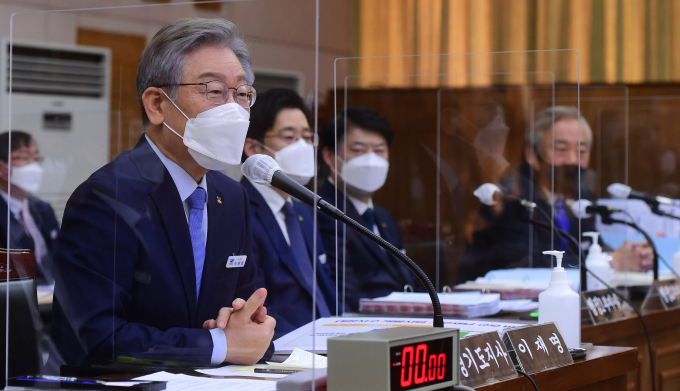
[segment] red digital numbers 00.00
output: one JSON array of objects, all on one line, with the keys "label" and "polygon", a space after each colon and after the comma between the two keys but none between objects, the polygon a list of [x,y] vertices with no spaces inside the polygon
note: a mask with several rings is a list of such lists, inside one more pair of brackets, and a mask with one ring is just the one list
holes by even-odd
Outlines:
[{"label": "red digital numbers 00.00", "polygon": [[[427,346],[425,343],[416,345],[415,354],[413,345],[407,346],[402,349],[401,356],[401,376],[400,383],[401,387],[408,387],[414,384],[421,384],[432,381],[439,380],[444,380],[445,375],[446,353],[427,355]],[[415,366],[414,363],[414,355],[415,357]]]}]

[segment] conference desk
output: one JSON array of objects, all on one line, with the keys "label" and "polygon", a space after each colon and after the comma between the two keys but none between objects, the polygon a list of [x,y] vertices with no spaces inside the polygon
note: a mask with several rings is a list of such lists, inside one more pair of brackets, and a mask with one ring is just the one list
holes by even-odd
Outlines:
[{"label": "conference desk", "polygon": [[[680,308],[668,311],[660,310],[643,314],[649,330],[652,342],[652,353],[656,368],[657,391],[680,390]],[[638,347],[639,369],[628,375],[627,390],[652,391],[650,374],[649,351],[642,324],[636,314],[630,310],[628,318],[598,325],[583,325],[581,336],[582,342],[590,342],[596,345],[623,346]]]},{"label": "conference desk", "polygon": [[[636,369],[638,353],[636,348],[615,347],[607,346],[593,346],[588,348],[586,358],[577,360],[572,364],[548,370],[531,375],[536,382],[540,390],[561,391],[604,391],[625,390],[628,374]],[[529,380],[520,375],[519,377],[475,388],[480,391],[520,391],[533,390]],[[143,373],[136,373],[127,375],[120,374],[105,376],[109,378],[128,379],[145,374]],[[19,391],[24,389],[8,386],[7,391]],[[318,387],[317,391],[326,391],[325,387]],[[191,372],[192,375],[204,377],[196,372]],[[272,381],[272,379],[261,379],[265,381]]]},{"label": "conference desk", "polygon": [[[615,391],[626,390],[627,378],[631,372],[635,371],[638,365],[637,360],[638,352],[636,348],[601,346],[594,346],[587,348],[586,359],[575,360],[573,364],[548,370],[531,375],[540,390],[561,391]],[[476,388],[475,389],[481,391],[520,391],[534,390],[529,380],[520,375],[519,377]]]}]

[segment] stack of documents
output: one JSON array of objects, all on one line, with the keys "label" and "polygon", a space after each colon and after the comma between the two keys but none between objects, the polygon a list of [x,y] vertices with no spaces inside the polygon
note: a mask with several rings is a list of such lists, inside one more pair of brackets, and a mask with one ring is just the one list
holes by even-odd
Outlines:
[{"label": "stack of documents", "polygon": [[[385,297],[360,300],[360,313],[399,315],[424,315],[433,314],[433,308],[428,293],[402,292],[395,292]],[[476,292],[468,293],[438,293],[443,316],[472,317],[479,317],[492,315],[500,312],[500,295],[496,293],[490,294],[481,294]]]},{"label": "stack of documents", "polygon": [[[515,269],[509,269],[495,270],[488,273],[483,277],[479,277],[474,281],[469,281],[463,284],[456,285],[453,290],[460,291],[478,291],[500,293],[502,300],[521,299],[537,299],[539,294],[548,288],[551,276],[551,269],[547,268],[517,268]],[[580,274],[578,269],[564,269],[566,270],[570,286],[574,291],[578,292],[580,281]]]}]

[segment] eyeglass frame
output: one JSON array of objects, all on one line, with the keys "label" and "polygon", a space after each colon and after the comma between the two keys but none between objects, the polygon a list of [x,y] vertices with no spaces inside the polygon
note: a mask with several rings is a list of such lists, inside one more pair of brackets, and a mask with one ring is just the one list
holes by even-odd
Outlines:
[{"label": "eyeglass frame", "polygon": [[[226,83],[220,80],[212,80],[207,82],[195,83],[184,83],[164,84],[156,86],[156,88],[179,86],[205,85],[205,95],[208,102],[214,105],[220,105],[228,100],[228,93],[230,90],[234,90],[233,97],[235,102],[238,102],[236,95],[239,88],[243,86],[249,87],[255,91],[255,98],[250,103],[248,107],[249,108],[253,106],[256,100],[257,93],[255,88],[251,85],[247,84],[242,84],[234,88],[229,87]],[[227,92],[226,96],[223,101],[219,103],[215,103],[211,101],[208,97],[208,90],[207,85],[213,82],[218,82],[224,84],[227,88]]]}]

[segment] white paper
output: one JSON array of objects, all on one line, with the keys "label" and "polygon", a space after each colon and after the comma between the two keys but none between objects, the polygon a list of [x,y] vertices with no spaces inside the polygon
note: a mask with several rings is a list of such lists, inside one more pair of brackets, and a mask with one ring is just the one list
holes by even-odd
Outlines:
[{"label": "white paper", "polygon": [[276,381],[239,379],[215,379],[191,376],[182,374],[174,374],[166,372],[159,372],[133,379],[134,380],[161,381],[167,381],[166,391],[201,391],[205,390],[216,391],[276,391]]},{"label": "white paper", "polygon": [[538,302],[528,299],[515,299],[513,300],[501,300],[500,306],[503,311],[528,311],[533,310],[538,308]]},{"label": "white paper", "polygon": [[[200,373],[212,376],[234,376],[247,377],[270,378],[282,378],[290,374],[280,374],[260,373],[256,373],[253,371],[243,371],[239,369],[251,366],[229,365],[223,367],[204,369],[197,369],[196,371]],[[269,366],[257,365],[259,366],[253,366],[253,368],[269,368]]]},{"label": "white paper", "polygon": [[289,357],[282,363],[267,362],[271,366],[280,367],[301,368],[310,369],[314,366],[316,368],[327,368],[327,357],[321,356],[317,354],[311,353],[301,349],[295,348]]},{"label": "white paper", "polygon": [[[327,351],[327,338],[381,329],[406,326],[413,327],[432,327],[432,318],[408,318],[402,317],[398,318],[378,317],[334,317],[317,319],[314,323],[310,323],[295,330],[274,341],[277,353],[291,353],[297,348],[310,352],[323,353]],[[505,329],[519,326],[519,323],[451,319],[444,319],[444,328],[458,328],[461,332],[461,336],[470,333],[480,333]],[[312,331],[315,326],[315,335]]]}]

